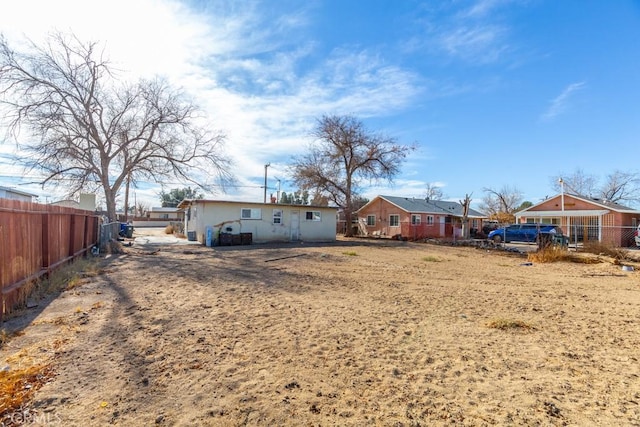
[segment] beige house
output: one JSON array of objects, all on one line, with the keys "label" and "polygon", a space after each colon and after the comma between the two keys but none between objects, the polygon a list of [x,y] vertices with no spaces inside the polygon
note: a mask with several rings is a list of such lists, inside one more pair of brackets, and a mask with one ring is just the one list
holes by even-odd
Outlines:
[{"label": "beige house", "polygon": [[197,200],[184,200],[177,206],[185,211],[185,232],[190,240],[196,240],[204,244],[217,245],[277,242],[308,241],[322,242],[335,241],[336,235],[336,208],[301,205],[289,205],[281,204],[195,199]]},{"label": "beige house", "polygon": [[181,220],[183,217],[183,213],[181,209],[177,207],[152,207],[147,213],[147,218],[154,220],[161,220],[172,221]]}]

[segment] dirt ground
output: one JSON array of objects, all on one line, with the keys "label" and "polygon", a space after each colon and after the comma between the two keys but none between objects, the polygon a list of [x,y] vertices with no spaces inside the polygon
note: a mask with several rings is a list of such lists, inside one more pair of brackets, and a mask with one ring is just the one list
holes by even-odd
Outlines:
[{"label": "dirt ground", "polygon": [[211,248],[198,246],[135,244],[124,254],[100,259],[103,273],[4,324],[7,329],[25,328],[0,350],[0,369],[12,370],[46,359],[56,374],[36,392],[31,403],[4,423],[77,426],[242,426],[416,426],[421,425],[640,426],[640,273],[606,262],[595,264],[557,263],[528,265],[524,257],[480,249],[380,240],[353,239],[324,245],[308,243]]}]

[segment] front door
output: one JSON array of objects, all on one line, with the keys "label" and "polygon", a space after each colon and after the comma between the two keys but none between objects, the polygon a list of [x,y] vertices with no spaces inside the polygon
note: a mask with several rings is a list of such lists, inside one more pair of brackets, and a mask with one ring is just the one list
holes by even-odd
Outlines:
[{"label": "front door", "polygon": [[298,241],[299,239],[299,211],[296,210],[291,212],[291,241]]}]

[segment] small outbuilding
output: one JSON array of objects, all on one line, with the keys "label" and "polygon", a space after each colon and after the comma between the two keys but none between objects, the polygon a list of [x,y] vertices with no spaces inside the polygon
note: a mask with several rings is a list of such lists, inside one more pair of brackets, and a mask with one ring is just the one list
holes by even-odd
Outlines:
[{"label": "small outbuilding", "polygon": [[196,240],[204,244],[217,245],[302,241],[325,242],[336,241],[336,218],[337,208],[303,205],[298,205],[195,199],[186,199],[177,206],[185,212],[184,222],[186,234],[190,240]]},{"label": "small outbuilding", "polygon": [[574,194],[564,193],[549,198],[515,214],[517,223],[538,223],[559,225],[568,237],[571,244],[590,241],[596,241],[620,247],[626,247],[634,245],[634,233],[638,224],[640,224],[640,211],[620,204],[601,199]]},{"label": "small outbuilding", "polygon": [[[357,211],[359,232],[364,236],[389,237],[402,235],[402,238],[414,240],[428,238],[458,238],[462,236],[463,208],[460,203],[447,201],[379,195]],[[467,215],[468,226],[472,237],[482,229],[482,222],[487,216],[470,208]]]}]

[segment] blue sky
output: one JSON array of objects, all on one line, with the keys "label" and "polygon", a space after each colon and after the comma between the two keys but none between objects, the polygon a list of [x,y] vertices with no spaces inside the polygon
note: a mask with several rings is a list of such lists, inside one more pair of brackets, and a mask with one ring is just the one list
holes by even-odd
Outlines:
[{"label": "blue sky", "polygon": [[[108,55],[130,78],[161,74],[189,92],[208,115],[212,126],[227,133],[226,150],[233,161],[241,186],[227,194],[206,194],[223,199],[262,201],[265,163],[270,163],[268,186],[275,193],[279,177],[282,190],[291,191],[286,169],[294,155],[303,153],[310,140],[308,134],[322,114],[350,114],[362,119],[370,130],[383,132],[402,143],[419,145],[409,157],[393,185],[367,186],[362,193],[370,198],[378,194],[423,197],[427,183],[436,183],[452,201],[471,193],[475,205],[484,196],[483,188],[517,187],[534,204],[554,192],[550,182],[555,175],[573,173],[577,168],[602,178],[617,169],[629,172],[639,171],[637,150],[640,120],[640,2],[631,0],[602,1],[598,0],[360,1],[168,1],[52,2],[27,0],[4,5],[0,20],[0,30],[18,46],[25,35],[37,41],[50,29],[71,30],[83,39],[104,41]],[[0,185],[11,185],[40,194],[50,193],[24,183],[10,164],[0,156]],[[160,187],[142,182],[136,192],[138,199],[157,206]],[[181,183],[167,183],[165,189],[179,187]],[[10,144],[3,144],[0,151],[9,151]]]}]

